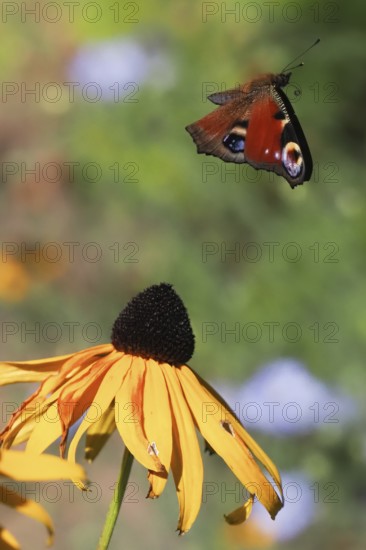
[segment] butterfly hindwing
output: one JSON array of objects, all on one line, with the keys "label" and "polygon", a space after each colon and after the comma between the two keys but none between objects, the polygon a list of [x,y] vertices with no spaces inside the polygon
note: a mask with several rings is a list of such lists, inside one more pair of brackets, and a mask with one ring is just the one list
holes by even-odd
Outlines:
[{"label": "butterfly hindwing", "polygon": [[217,105],[223,105],[233,101],[234,100],[239,99],[243,100],[245,98],[245,94],[238,88],[235,88],[221,92],[217,92],[209,95],[207,98],[209,100],[213,103]]}]

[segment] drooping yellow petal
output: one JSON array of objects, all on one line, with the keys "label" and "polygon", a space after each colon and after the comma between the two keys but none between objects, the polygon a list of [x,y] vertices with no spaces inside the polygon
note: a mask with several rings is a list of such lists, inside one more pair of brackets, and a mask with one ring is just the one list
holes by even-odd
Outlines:
[{"label": "drooping yellow petal", "polygon": [[[53,440],[51,440],[47,443],[45,436],[52,426],[48,426],[49,422],[53,423],[54,415],[50,419],[49,415],[52,415],[52,411],[48,412],[48,410],[54,403],[57,399],[61,391],[61,387],[54,391],[47,399],[40,392],[53,383],[47,379],[42,384],[38,390],[22,403],[18,410],[13,414],[11,420],[1,434],[4,448],[8,448],[12,446],[20,443],[26,440],[28,435],[33,435],[33,428],[36,432],[35,438],[40,435],[41,441],[41,450],[34,448],[34,452],[40,452],[49,446]],[[39,424],[46,428],[39,434]],[[45,417],[44,421],[41,419]],[[58,419],[58,426],[60,424]]]},{"label": "drooping yellow petal", "polygon": [[38,360],[24,361],[0,362],[0,386],[15,383],[22,383],[42,381],[51,374],[58,371],[64,362],[72,356],[72,354],[60,356]]},{"label": "drooping yellow petal", "polygon": [[[0,435],[6,448],[10,447],[18,434],[22,440],[20,432],[23,432],[23,428],[34,419],[37,421],[42,415],[47,415],[47,410],[50,405],[58,399],[69,379],[74,383],[76,383],[83,378],[85,369],[88,370],[97,360],[102,358],[114,349],[111,344],[104,344],[67,356],[66,360],[58,372],[47,377],[33,394],[27,398],[12,416],[10,421]],[[36,441],[39,435],[39,429],[34,436],[34,449],[38,448]],[[48,444],[42,447],[42,441],[39,446],[43,451],[53,440],[49,440]]]},{"label": "drooping yellow petal", "polygon": [[271,476],[275,482],[278,490],[283,501],[283,492],[281,478],[279,471],[271,459],[245,429],[242,425],[239,420],[231,411],[229,406],[225,401],[211,386],[189,367],[185,366],[185,368],[191,371],[205,389],[212,403],[221,408],[226,419],[234,426],[235,430],[251,451],[260,461]]},{"label": "drooping yellow petal", "polygon": [[23,442],[28,440],[36,424],[35,419],[32,419],[25,425],[22,428],[15,436],[13,442],[12,440],[12,445],[16,446]]},{"label": "drooping yellow petal", "polygon": [[57,402],[62,429],[62,436],[60,446],[61,456],[64,456],[69,428],[87,411],[97,392],[101,382],[111,365],[116,362],[118,356],[116,351],[115,351],[98,360],[87,368],[82,374],[81,378],[77,380],[73,379],[64,386]]},{"label": "drooping yellow petal", "polygon": [[177,374],[177,369],[167,364],[160,364],[167,384],[171,405],[173,425],[173,445],[172,462],[171,466],[176,487],[180,511],[177,530],[182,534],[190,529],[198,514],[202,499],[203,477],[203,465],[192,415],[187,405]]},{"label": "drooping yellow petal", "polygon": [[[38,418],[45,412],[50,404],[56,401],[62,389],[61,384],[65,381],[66,374],[59,372],[53,375],[49,375],[40,385],[35,392],[28,397],[12,415],[10,420],[0,435],[0,439],[2,439],[4,447],[8,448],[12,445],[19,432],[23,431],[23,429],[28,423],[33,421],[37,422]],[[74,356],[71,356],[66,363],[74,361]]]},{"label": "drooping yellow petal", "polygon": [[72,379],[90,365],[91,365],[100,359],[109,355],[114,349],[111,344],[104,344],[85,349],[74,354],[66,361],[64,363],[57,373],[54,379],[53,387],[51,391],[54,391],[59,388],[68,380]]},{"label": "drooping yellow petal", "polygon": [[55,441],[61,436],[62,432],[61,424],[58,413],[57,403],[54,403],[44,411],[44,413],[33,422],[28,424],[35,426],[30,434],[26,448],[30,452],[37,454],[41,453],[45,450]]},{"label": "drooping yellow petal", "polygon": [[[44,380],[36,391],[28,397],[12,415],[10,420],[1,433],[0,438],[4,447],[6,448],[10,447],[20,431],[22,431],[28,422],[35,421],[41,415],[46,397],[45,396],[52,393],[56,376],[57,375],[51,376]],[[50,395],[52,396],[48,399],[54,401],[56,396]]]},{"label": "drooping yellow petal", "polygon": [[153,472],[149,473],[150,490],[147,497],[156,498],[161,494],[166,484],[171,463],[172,449],[172,424],[170,403],[165,379],[159,364],[155,361],[151,359],[146,361],[146,371],[144,387],[143,406],[143,412],[144,430],[150,444],[155,445],[158,456],[166,471],[160,475]]},{"label": "drooping yellow petal", "polygon": [[20,547],[17,541],[13,535],[6,529],[0,526],[0,550],[20,550]]},{"label": "drooping yellow petal", "polygon": [[52,519],[44,509],[44,508],[32,500],[28,500],[1,484],[0,485],[0,501],[16,510],[26,516],[43,523],[47,530],[49,535],[47,543],[49,546],[53,541],[54,529]]},{"label": "drooping yellow petal", "polygon": [[139,462],[148,469],[157,472],[165,472],[165,469],[147,438],[144,430],[143,407],[145,369],[145,361],[139,357],[133,357],[131,365],[128,370],[121,387],[116,395],[115,402],[116,425],[123,441],[130,452],[135,458]]},{"label": "drooping yellow petal", "polygon": [[1,475],[14,479],[20,479],[26,481],[36,481],[58,479],[65,479],[72,478],[85,479],[85,473],[82,467],[77,464],[72,464],[58,457],[51,455],[37,455],[32,453],[26,452],[7,450],[0,450],[0,471]]},{"label": "drooping yellow petal", "polygon": [[224,516],[227,522],[232,525],[238,525],[246,521],[249,517],[251,513],[254,501],[254,495],[250,495],[250,496],[244,504],[229,514]]},{"label": "drooping yellow petal", "polygon": [[251,494],[255,494],[273,518],[283,505],[272,485],[263,474],[252,454],[236,430],[236,425],[230,423],[225,416],[222,406],[210,408],[208,413],[206,408],[207,404],[212,405],[212,399],[193,373],[188,367],[184,366],[176,370],[193,416],[203,436],[217,453],[226,463],[240,481]]},{"label": "drooping yellow petal", "polygon": [[[89,409],[71,441],[68,453],[68,459],[73,462],[75,462],[76,451],[78,443],[83,435],[90,427],[93,423],[98,421],[109,407],[119,389],[123,379],[129,366],[130,362],[125,360],[124,356],[113,364],[106,373],[91,404]],[[90,419],[89,413],[93,415]]]},{"label": "drooping yellow petal", "polygon": [[104,412],[99,420],[90,426],[87,431],[85,447],[85,459],[91,462],[94,460],[109,438],[116,428],[114,402],[105,412]]},{"label": "drooping yellow petal", "polygon": [[76,353],[48,358],[25,361],[14,361],[0,362],[0,386],[13,383],[43,381],[50,375],[58,372],[67,365],[75,363],[76,365],[86,358],[93,357],[97,358],[110,353],[115,348],[110,344],[101,344]]},{"label": "drooping yellow petal", "polygon": [[[65,416],[63,420],[65,426],[67,419],[70,425],[76,421],[85,411],[89,406],[95,394],[97,384],[99,384],[99,378],[93,376],[89,384],[94,387],[94,391],[88,392],[88,377],[96,363],[103,363],[106,369],[114,359],[108,355],[105,359],[92,363],[80,372],[74,375],[66,385],[59,388],[47,399],[44,402],[40,408],[41,414],[36,417],[34,424],[34,428],[29,438],[27,446],[27,450],[37,453],[41,453],[62,435],[63,431],[61,420],[60,410],[64,412]],[[54,401],[61,401],[65,391],[71,385],[71,390],[75,388],[79,390],[79,395],[73,394],[74,400],[72,401],[69,392],[64,398],[65,400],[63,405],[59,405]],[[79,415],[75,415],[75,403],[79,403]],[[80,399],[80,395],[84,391],[88,397],[86,399]]]}]

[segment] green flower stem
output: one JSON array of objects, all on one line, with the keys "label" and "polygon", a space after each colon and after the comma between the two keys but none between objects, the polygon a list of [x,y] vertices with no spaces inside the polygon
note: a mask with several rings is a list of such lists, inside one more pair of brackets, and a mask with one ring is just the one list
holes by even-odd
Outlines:
[{"label": "green flower stem", "polygon": [[123,499],[127,485],[133,461],[133,456],[126,447],[123,456],[120,473],[108,511],[102,533],[99,541],[98,550],[105,550],[108,548]]}]

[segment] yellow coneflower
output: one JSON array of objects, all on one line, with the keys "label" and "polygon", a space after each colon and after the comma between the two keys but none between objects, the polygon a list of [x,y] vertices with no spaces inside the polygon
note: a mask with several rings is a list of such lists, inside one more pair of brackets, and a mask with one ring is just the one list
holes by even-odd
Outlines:
[{"label": "yellow coneflower", "polygon": [[[39,389],[25,401],[14,414],[0,436],[5,448],[27,439],[27,451],[41,453],[60,436],[60,455],[65,456],[67,443],[69,443],[67,458],[74,463],[76,449],[81,438],[86,433],[86,459],[93,460],[116,427],[127,449],[148,471],[149,488],[147,497],[154,498],[160,496],[165,486],[170,468],[174,478],[180,510],[178,528],[180,534],[188,531],[197,517],[202,502],[203,466],[196,430],[200,431],[207,443],[226,463],[250,494],[248,501],[225,518],[230,523],[237,523],[248,518],[255,496],[263,504],[273,519],[283,505],[281,481],[277,468],[256,442],[252,439],[221,397],[187,365],[194,351],[194,337],[186,309],[182,301],[170,285],[164,283],[147,288],[130,301],[114,323],[111,344],[101,345],[66,356],[20,363],[1,363],[0,384],[43,379]],[[73,437],[68,441],[69,429],[79,418],[83,418]],[[275,482],[276,490],[263,473],[256,460],[260,461]]]},{"label": "yellow coneflower", "polygon": [[[18,481],[42,481],[58,479],[66,479],[72,477],[79,479],[85,479],[85,475],[83,470],[79,465],[73,464],[54,456],[46,455],[32,455],[29,453],[18,451],[0,449],[0,475]],[[54,534],[53,521],[41,505],[31,500],[26,499],[21,495],[10,489],[7,483],[0,483],[0,502],[13,508],[24,515],[43,523],[49,533],[48,544],[52,543]],[[11,549],[18,550],[20,547],[17,541],[10,531],[0,525],[0,548],[9,550]]]}]

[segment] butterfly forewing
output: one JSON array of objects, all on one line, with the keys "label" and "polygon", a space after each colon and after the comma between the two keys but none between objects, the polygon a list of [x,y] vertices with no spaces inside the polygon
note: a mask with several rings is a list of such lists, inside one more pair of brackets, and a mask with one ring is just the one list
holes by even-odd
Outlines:
[{"label": "butterfly forewing", "polygon": [[[244,148],[236,147],[229,147],[226,140],[232,133],[233,128],[235,128],[237,123],[241,123],[245,118],[245,109],[243,109],[242,101],[237,99],[225,104],[219,108],[196,122],[186,127],[186,129],[191,135],[197,146],[197,152],[215,156],[227,162],[232,162],[241,163],[246,162],[244,155]],[[238,130],[241,134],[237,140],[245,138],[244,130]],[[233,117],[233,113],[238,112],[238,116],[243,117],[240,119]]]},{"label": "butterfly forewing", "polygon": [[276,88],[276,92],[281,99],[282,103],[285,108],[289,118],[289,122],[285,126],[282,138],[284,144],[293,141],[297,143],[301,151],[304,163],[304,168],[303,179],[301,183],[310,179],[312,174],[313,164],[309,147],[303,131],[299,121],[290,102],[284,92],[280,88]]}]

